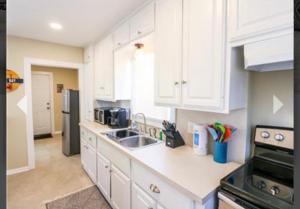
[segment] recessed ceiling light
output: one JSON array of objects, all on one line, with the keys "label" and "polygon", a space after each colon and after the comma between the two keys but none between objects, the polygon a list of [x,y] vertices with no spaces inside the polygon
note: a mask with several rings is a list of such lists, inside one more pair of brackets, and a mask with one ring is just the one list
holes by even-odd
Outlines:
[{"label": "recessed ceiling light", "polygon": [[52,29],[57,30],[61,30],[62,29],[62,25],[58,23],[53,22],[49,24]]}]

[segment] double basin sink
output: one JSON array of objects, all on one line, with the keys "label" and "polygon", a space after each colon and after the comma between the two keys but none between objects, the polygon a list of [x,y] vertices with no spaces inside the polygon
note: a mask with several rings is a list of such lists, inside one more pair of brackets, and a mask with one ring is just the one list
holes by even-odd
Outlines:
[{"label": "double basin sink", "polygon": [[159,143],[160,141],[157,140],[153,138],[139,133],[133,130],[129,129],[123,129],[125,130],[121,130],[111,131],[103,133],[105,135],[110,139],[120,144],[121,145],[130,149],[140,148]]}]

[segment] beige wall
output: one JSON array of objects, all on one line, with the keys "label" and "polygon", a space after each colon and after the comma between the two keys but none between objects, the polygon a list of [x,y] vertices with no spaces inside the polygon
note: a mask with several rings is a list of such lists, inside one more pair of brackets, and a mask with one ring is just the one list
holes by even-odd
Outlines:
[{"label": "beige wall", "polygon": [[62,94],[57,92],[57,87],[56,89],[57,84],[62,84],[64,85],[64,89],[70,89],[77,90],[79,89],[78,82],[78,70],[74,69],[58,68],[52,67],[36,66],[32,66],[32,71],[48,72],[52,73],[53,77],[53,89],[54,115],[55,127],[55,131],[62,131],[62,115],[61,111],[62,99]]},{"label": "beige wall", "polygon": [[[9,36],[7,38],[7,68],[16,71],[23,79],[24,71],[24,57],[47,59],[50,60],[81,63],[83,62],[83,50],[82,48],[67,46],[28,39]],[[24,96],[24,85],[21,85],[21,87],[15,91],[7,94],[7,169],[13,169],[23,167],[28,165],[27,158],[26,126],[26,115],[18,108],[17,104]]]}]

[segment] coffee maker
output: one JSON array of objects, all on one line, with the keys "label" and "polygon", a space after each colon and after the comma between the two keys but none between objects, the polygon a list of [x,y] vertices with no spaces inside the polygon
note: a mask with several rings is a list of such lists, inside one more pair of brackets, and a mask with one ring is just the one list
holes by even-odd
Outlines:
[{"label": "coffee maker", "polygon": [[117,107],[113,108],[110,111],[111,116],[108,119],[108,126],[111,128],[127,128],[129,125],[129,110],[128,110],[124,108]]}]

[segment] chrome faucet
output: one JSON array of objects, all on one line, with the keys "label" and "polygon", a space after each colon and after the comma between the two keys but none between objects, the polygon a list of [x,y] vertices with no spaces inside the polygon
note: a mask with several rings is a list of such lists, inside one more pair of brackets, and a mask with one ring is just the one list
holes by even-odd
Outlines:
[{"label": "chrome faucet", "polygon": [[133,119],[131,123],[131,129],[136,129],[137,127],[136,122],[136,118],[139,114],[140,115],[143,117],[144,125],[144,133],[146,134],[147,133],[147,129],[146,118],[144,114],[142,113],[136,113],[133,117]]}]

